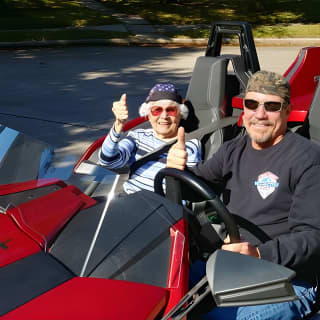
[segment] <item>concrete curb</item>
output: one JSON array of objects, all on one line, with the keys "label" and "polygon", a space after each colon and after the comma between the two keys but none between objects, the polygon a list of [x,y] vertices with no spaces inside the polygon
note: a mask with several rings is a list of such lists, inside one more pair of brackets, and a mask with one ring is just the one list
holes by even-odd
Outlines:
[{"label": "concrete curb", "polygon": [[0,49],[10,49],[31,48],[44,47],[67,46],[92,46],[96,45],[115,46],[190,46],[188,47],[207,46],[207,39],[177,39],[157,38],[141,36],[141,37],[126,39],[94,39],[72,40],[62,40],[40,41],[32,41],[10,42],[0,42]]},{"label": "concrete curb", "polygon": [[264,38],[266,39],[260,38],[262,39],[254,39],[256,47],[257,46],[320,46],[320,38],[279,38],[281,39],[273,38]]},{"label": "concrete curb", "polygon": [[[168,38],[160,36],[142,35],[137,35],[136,37],[121,39],[94,39],[72,40],[62,40],[40,41],[3,42],[0,42],[0,49],[7,49],[30,48],[43,47],[66,46],[104,45],[109,46],[173,46],[196,47],[206,47],[208,40],[200,38],[196,39]],[[284,38],[280,39],[272,38],[264,39],[255,39],[256,46],[320,46],[320,38]],[[237,45],[237,42],[230,41],[229,45]]]}]

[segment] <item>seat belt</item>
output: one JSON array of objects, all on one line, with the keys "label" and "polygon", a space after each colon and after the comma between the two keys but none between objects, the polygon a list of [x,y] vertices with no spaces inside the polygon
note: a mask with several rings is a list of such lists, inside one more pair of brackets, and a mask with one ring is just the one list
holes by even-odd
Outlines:
[{"label": "seat belt", "polygon": [[[202,128],[200,128],[192,132],[185,135],[185,139],[186,141],[194,139],[198,139],[201,140],[204,136],[208,134],[224,128],[228,126],[233,125],[238,122],[238,117],[230,116],[231,117],[226,117],[213,122]],[[131,165],[130,170],[130,175],[147,162],[159,158],[160,155],[169,150],[171,146],[177,142],[177,138],[176,138],[162,145],[151,152],[143,156]]]}]

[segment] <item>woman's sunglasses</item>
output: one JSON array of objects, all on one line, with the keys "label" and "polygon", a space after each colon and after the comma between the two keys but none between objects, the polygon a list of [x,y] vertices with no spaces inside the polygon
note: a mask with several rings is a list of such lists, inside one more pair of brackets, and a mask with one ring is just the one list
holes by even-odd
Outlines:
[{"label": "woman's sunglasses", "polygon": [[250,110],[256,110],[260,104],[264,106],[265,111],[272,112],[277,112],[281,111],[284,105],[284,103],[283,102],[269,101],[268,101],[261,103],[255,100],[249,99],[244,99],[243,101],[244,107],[245,107]]},{"label": "woman's sunglasses", "polygon": [[176,116],[178,111],[177,109],[178,108],[173,106],[171,107],[164,108],[160,106],[155,106],[151,108],[151,113],[153,116],[157,116],[161,115],[164,110],[168,116]]}]

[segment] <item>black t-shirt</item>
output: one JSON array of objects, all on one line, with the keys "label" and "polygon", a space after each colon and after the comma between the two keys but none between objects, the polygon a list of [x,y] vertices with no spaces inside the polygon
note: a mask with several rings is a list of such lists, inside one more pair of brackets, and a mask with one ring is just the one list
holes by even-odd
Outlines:
[{"label": "black t-shirt", "polygon": [[[278,144],[263,150],[253,150],[249,136],[240,137],[226,143],[208,160],[201,163],[192,169],[195,174],[211,182],[224,181],[227,195],[224,199],[228,208],[231,212],[243,217],[262,228],[272,239],[263,244],[257,244],[262,258],[292,268],[302,275],[308,272],[320,271],[320,147],[308,140],[296,134],[288,132]],[[256,245],[254,238],[253,238],[245,234],[247,240]]]}]

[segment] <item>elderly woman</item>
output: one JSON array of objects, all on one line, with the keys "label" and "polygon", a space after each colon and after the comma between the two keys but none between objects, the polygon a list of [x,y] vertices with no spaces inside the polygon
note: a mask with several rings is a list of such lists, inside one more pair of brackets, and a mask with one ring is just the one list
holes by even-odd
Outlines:
[{"label": "elderly woman", "polygon": [[[145,101],[140,107],[139,114],[147,117],[151,124],[152,128],[148,129],[138,129],[130,131],[124,139],[120,140],[121,133],[124,125],[128,118],[128,110],[126,100],[126,94],[122,95],[119,101],[114,102],[112,110],[115,116],[115,122],[109,133],[104,141],[99,155],[100,163],[105,166],[112,169],[121,168],[127,165],[131,165],[141,157],[159,147],[163,144],[177,137],[180,120],[188,118],[188,108],[182,103],[182,99],[174,85],[169,83],[156,84],[150,91]],[[123,185],[125,193],[133,193],[144,189],[153,191],[154,178],[158,171],[166,166],[167,151],[158,157],[158,159],[148,161],[134,171],[130,173],[129,179]],[[198,140],[194,139],[186,142],[186,148],[188,155],[187,166],[192,166],[201,160],[201,145]]]}]

